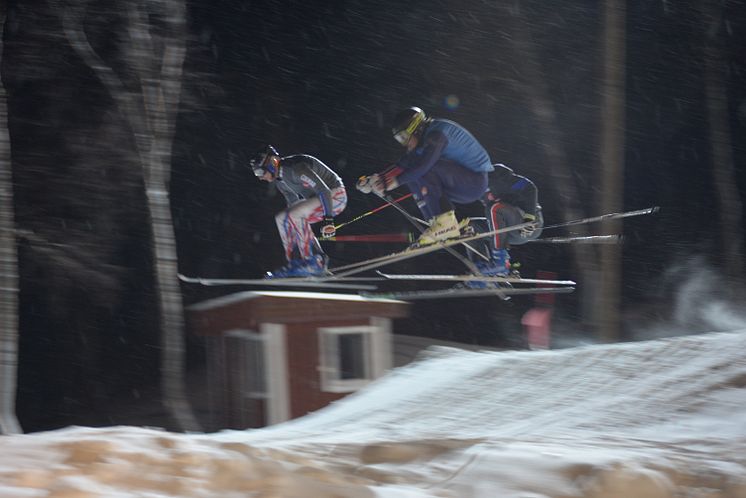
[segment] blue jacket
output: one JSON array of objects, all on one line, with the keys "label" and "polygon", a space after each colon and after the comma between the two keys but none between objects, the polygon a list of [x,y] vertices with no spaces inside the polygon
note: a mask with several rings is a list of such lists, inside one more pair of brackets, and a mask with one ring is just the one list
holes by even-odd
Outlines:
[{"label": "blue jacket", "polygon": [[432,119],[423,133],[416,148],[404,156],[394,165],[395,175],[399,184],[404,184],[422,177],[441,159],[447,159],[453,161],[470,170],[477,172],[490,172],[494,170],[491,160],[487,152],[470,132],[455,122],[444,119]]}]

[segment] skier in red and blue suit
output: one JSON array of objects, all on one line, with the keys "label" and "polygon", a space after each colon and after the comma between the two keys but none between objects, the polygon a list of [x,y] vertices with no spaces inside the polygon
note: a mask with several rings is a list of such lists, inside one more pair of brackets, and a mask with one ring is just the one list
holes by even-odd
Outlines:
[{"label": "skier in red and blue suit", "polygon": [[347,194],[341,178],[321,161],[313,156],[302,154],[280,157],[273,145],[268,145],[255,154],[250,163],[255,175],[262,181],[274,182],[278,190],[284,197],[288,207],[276,215],[275,219],[285,251],[287,265],[275,271],[267,273],[266,278],[277,278],[319,276],[327,273],[328,258],[321,248],[318,240],[312,231],[311,224],[322,222],[321,233],[322,238],[334,237],[335,233],[334,217],[341,213],[347,205]]}]

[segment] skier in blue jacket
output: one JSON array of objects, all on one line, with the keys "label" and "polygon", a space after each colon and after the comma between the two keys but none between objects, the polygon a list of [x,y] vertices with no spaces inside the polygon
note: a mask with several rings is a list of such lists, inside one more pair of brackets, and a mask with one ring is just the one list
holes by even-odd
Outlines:
[{"label": "skier in blue jacket", "polygon": [[405,184],[412,192],[423,215],[430,223],[417,242],[420,246],[459,236],[461,228],[456,216],[453,204],[465,204],[480,201],[485,205],[488,228],[492,230],[527,222],[533,223],[529,227],[516,233],[508,232],[501,236],[492,237],[489,262],[482,261],[477,264],[484,275],[506,275],[510,269],[509,244],[520,244],[539,236],[542,220],[534,183],[502,165],[493,165],[488,153],[470,132],[457,123],[444,119],[429,118],[419,107],[411,107],[395,115],[392,130],[394,138],[408,150],[397,162],[379,173],[361,177],[357,185],[358,190],[367,193],[374,192],[379,195]]}]

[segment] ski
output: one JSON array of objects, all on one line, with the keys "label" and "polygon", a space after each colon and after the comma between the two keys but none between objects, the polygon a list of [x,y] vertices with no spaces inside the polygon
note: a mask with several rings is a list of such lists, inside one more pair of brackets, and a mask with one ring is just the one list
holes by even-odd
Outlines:
[{"label": "ski", "polygon": [[533,288],[485,288],[481,289],[459,288],[420,291],[378,292],[373,293],[365,292],[360,293],[362,297],[371,298],[391,299],[408,301],[417,300],[488,296],[497,296],[504,300],[510,299],[510,297],[518,295],[552,294],[561,293],[570,293],[574,291],[574,287],[565,286],[561,287]]},{"label": "ski", "polygon": [[[427,222],[415,217],[409,213],[402,207],[394,202],[389,196],[385,195],[377,194],[386,202],[397,209],[404,217],[408,219],[413,226],[422,234],[425,230],[422,226],[428,226]],[[466,256],[461,254],[454,248],[445,248],[446,251],[461,262],[472,274],[478,274],[480,273],[475,263]],[[486,258],[479,251],[466,244],[463,246],[481,257]]]},{"label": "ski", "polygon": [[623,243],[623,235],[613,234],[615,235],[574,236],[566,237],[554,237],[540,238],[527,241],[527,243],[567,244],[606,244],[610,245]]},{"label": "ski", "polygon": [[[405,250],[339,267],[333,268],[332,273],[339,277],[343,277],[356,274],[415,257],[431,253],[457,245],[495,235],[525,228],[532,225],[530,222],[516,225],[467,236],[449,239],[425,246],[405,249]],[[657,206],[638,210],[615,213],[610,213],[598,216],[569,221],[543,227],[543,230],[629,217],[656,213],[659,209]]]},{"label": "ski", "polygon": [[448,239],[425,246],[411,248],[374,258],[331,269],[332,273],[341,277],[355,274],[389,264],[422,255],[434,252],[454,246],[500,233],[522,229],[532,224],[530,223],[524,223],[478,234]]},{"label": "ski", "polygon": [[[412,243],[416,241],[417,235],[411,232],[403,232],[401,233],[357,234],[337,236],[320,239],[321,242],[348,242],[371,243]],[[566,237],[552,237],[540,238],[526,241],[526,243],[561,244],[595,244],[614,245],[623,243],[623,235],[613,234],[615,235],[570,236]]]},{"label": "ski", "polygon": [[294,287],[324,288],[339,289],[370,290],[375,290],[377,287],[373,285],[358,283],[354,282],[377,281],[382,281],[384,277],[372,277],[338,278],[332,275],[319,277],[300,277],[269,279],[239,279],[217,278],[190,277],[180,273],[178,276],[180,280],[186,283],[196,284],[206,286],[230,286],[234,285],[243,286]]},{"label": "ski", "polygon": [[576,285],[576,282],[569,280],[553,280],[526,278],[515,276],[502,277],[473,275],[456,275],[448,274],[444,275],[430,274],[391,274],[378,271],[377,273],[388,280],[405,280],[428,281],[461,281],[466,282],[471,281],[504,283],[508,283],[512,285],[521,284],[543,285],[570,286]]},{"label": "ski", "polygon": [[365,234],[341,235],[319,239],[322,242],[350,242],[373,243],[412,243],[417,239],[413,233],[406,232],[404,233],[395,233]]}]

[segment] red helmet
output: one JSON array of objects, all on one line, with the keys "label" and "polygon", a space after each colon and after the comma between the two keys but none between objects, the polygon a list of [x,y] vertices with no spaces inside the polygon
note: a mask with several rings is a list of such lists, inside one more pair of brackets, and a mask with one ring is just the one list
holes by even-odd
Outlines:
[{"label": "red helmet", "polygon": [[267,145],[255,153],[249,163],[255,175],[259,178],[263,177],[266,172],[270,172],[273,176],[277,174],[277,162],[272,160],[272,158],[279,158],[279,155],[275,148],[271,145]]}]

